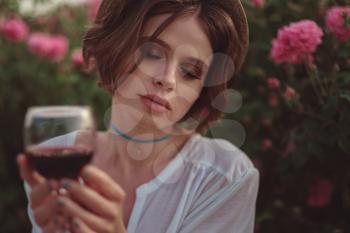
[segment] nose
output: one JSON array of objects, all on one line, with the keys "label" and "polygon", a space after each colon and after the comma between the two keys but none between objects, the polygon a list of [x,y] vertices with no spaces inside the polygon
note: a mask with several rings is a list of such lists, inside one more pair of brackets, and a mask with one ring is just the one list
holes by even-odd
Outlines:
[{"label": "nose", "polygon": [[162,72],[154,77],[153,78],[152,82],[155,87],[158,88],[165,89],[163,90],[169,91],[174,90],[176,85],[176,65],[174,64],[170,64],[172,65],[168,65],[164,70],[164,72]]}]

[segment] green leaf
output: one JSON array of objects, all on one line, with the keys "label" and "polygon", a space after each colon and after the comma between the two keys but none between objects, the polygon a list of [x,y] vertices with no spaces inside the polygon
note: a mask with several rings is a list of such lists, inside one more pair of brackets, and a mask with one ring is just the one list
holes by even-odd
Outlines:
[{"label": "green leaf", "polygon": [[350,92],[348,91],[346,92],[344,92],[339,95],[339,99],[340,98],[347,100],[350,104]]},{"label": "green leaf", "polygon": [[350,28],[350,18],[347,13],[348,12],[342,12],[342,16],[344,20],[344,26]]},{"label": "green leaf", "polygon": [[350,84],[350,73],[348,72],[341,72],[338,77],[339,77],[339,81],[340,85],[344,85],[345,86]]}]

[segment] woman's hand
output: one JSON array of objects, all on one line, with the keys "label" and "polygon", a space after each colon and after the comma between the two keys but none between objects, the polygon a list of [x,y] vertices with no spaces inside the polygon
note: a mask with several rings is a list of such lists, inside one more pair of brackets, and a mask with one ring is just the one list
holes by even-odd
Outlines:
[{"label": "woman's hand", "polygon": [[34,170],[31,166],[26,156],[22,154],[17,156],[17,162],[20,172],[22,179],[28,183],[32,190],[29,196],[29,200],[30,206],[33,212],[33,216],[35,221],[41,228],[43,232],[57,232],[67,227],[67,222],[65,218],[59,213],[59,209],[56,204],[57,194],[56,194],[59,187],[58,181],[50,181],[46,179]]},{"label": "woman's hand", "polygon": [[81,177],[84,181],[84,185],[72,180],[64,179],[61,182],[61,186],[67,190],[69,197],[65,196],[59,196],[57,200],[57,205],[64,214],[72,219],[71,223],[73,232],[79,232],[90,233],[94,232],[99,233],[126,233],[127,231],[124,225],[123,220],[122,204],[126,195],[123,189],[116,183],[105,173],[99,169],[90,165],[86,165],[81,172]]}]

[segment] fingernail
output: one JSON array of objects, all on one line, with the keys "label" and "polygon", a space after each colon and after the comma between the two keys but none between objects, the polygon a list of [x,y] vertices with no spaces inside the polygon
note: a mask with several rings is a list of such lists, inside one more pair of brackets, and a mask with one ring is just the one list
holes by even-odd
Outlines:
[{"label": "fingernail", "polygon": [[61,208],[65,206],[64,202],[62,201],[64,200],[58,199],[56,202],[57,206]]},{"label": "fingernail", "polygon": [[69,190],[71,187],[71,185],[70,181],[69,181],[65,179],[63,179],[61,183],[61,187],[62,187],[67,190]]}]

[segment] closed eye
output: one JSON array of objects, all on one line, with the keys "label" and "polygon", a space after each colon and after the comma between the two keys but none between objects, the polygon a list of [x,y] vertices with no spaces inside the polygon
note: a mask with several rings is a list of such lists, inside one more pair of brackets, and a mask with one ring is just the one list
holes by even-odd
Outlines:
[{"label": "closed eye", "polygon": [[147,44],[141,48],[141,53],[143,58],[148,59],[153,59],[157,60],[164,59],[164,55],[160,48],[158,48],[155,46],[151,44]]},{"label": "closed eye", "polygon": [[182,74],[184,76],[191,79],[197,79],[201,80],[202,76],[202,71],[199,69],[195,67],[192,69],[186,66],[182,66],[181,68],[180,66],[180,71]]},{"label": "closed eye", "polygon": [[[191,80],[198,79],[196,80],[201,80],[203,75],[203,69],[204,64],[203,62],[199,62],[196,60],[192,61],[193,59],[191,61],[182,63],[178,68],[180,74],[185,78]],[[165,53],[164,49],[155,42],[147,42],[141,46],[140,49],[142,59],[147,59],[157,61],[167,60],[167,56]]]}]

